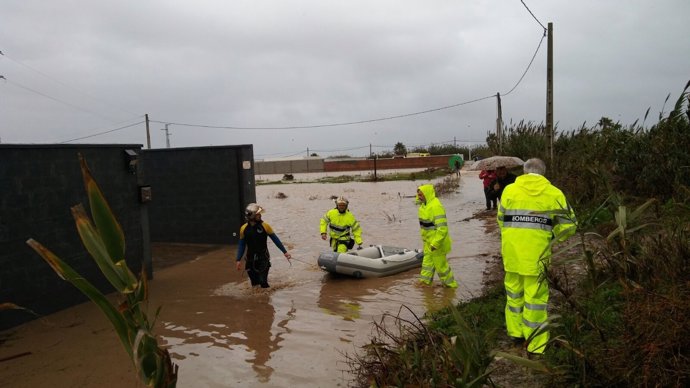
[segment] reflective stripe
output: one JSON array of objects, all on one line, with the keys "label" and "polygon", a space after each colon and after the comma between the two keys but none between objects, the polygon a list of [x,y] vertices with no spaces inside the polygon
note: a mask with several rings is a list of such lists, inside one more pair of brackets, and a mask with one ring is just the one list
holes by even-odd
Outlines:
[{"label": "reflective stripe", "polygon": [[555,220],[558,224],[575,224],[576,222],[576,220],[572,220],[568,218],[566,218],[562,216],[557,216],[556,215]]},{"label": "reflective stripe", "polygon": [[434,217],[435,220],[440,219],[446,219],[446,215],[444,214],[440,214],[442,215],[438,215]]},{"label": "reflective stripe", "polygon": [[448,270],[443,273],[440,273],[439,271],[439,277],[443,278],[444,277],[448,275],[451,271],[449,267]]},{"label": "reflective stripe", "polygon": [[538,216],[542,216],[547,217],[549,212],[545,211],[539,211],[527,209],[507,209],[503,211],[505,215],[519,215]]},{"label": "reflective stripe", "polygon": [[434,271],[434,267],[432,266],[422,266],[422,270],[424,270],[429,271],[433,273]]},{"label": "reflective stripe", "polygon": [[524,318],[524,315],[522,320],[524,325],[529,327],[533,329],[535,329],[539,328],[542,324],[542,322],[531,322]]},{"label": "reflective stripe", "polygon": [[456,281],[452,275],[449,279],[445,279],[441,278],[443,283],[447,285],[452,284]]},{"label": "reflective stripe", "polygon": [[507,306],[510,311],[517,314],[517,313],[521,313],[523,311],[523,307],[522,306],[518,307],[511,306]]},{"label": "reflective stripe", "polygon": [[525,303],[525,307],[531,310],[537,311],[540,310],[547,310],[547,305],[545,304],[535,304]]},{"label": "reflective stripe", "polygon": [[332,224],[330,224],[331,231],[332,230],[334,230],[340,232],[344,232],[346,231],[351,227],[347,226],[343,226]]},{"label": "reflective stripe", "polygon": [[514,293],[507,290],[506,289],[506,294],[510,297],[514,299],[522,298],[524,295],[524,291],[519,293]]},{"label": "reflective stripe", "polygon": [[428,276],[420,275],[420,279],[422,279],[428,282],[429,284],[432,280],[433,278],[433,274],[432,276]]},{"label": "reflective stripe", "polygon": [[[508,228],[535,229],[542,230],[550,232],[552,231],[553,227],[554,226],[535,222],[521,221],[515,222],[511,220],[511,217],[505,217],[503,220],[504,224],[504,228]],[[549,222],[550,224],[550,219]]]},{"label": "reflective stripe", "polygon": [[502,220],[504,227],[531,229],[539,229],[550,232],[553,228],[553,221],[548,213],[535,211],[524,209],[509,209],[504,212]]},{"label": "reflective stripe", "polygon": [[442,226],[446,226],[448,225],[447,222],[442,222],[444,223],[439,223],[435,225],[438,227]]},{"label": "reflective stripe", "polygon": [[435,226],[432,220],[430,220],[419,218],[419,223],[421,228],[424,229],[435,229]]}]

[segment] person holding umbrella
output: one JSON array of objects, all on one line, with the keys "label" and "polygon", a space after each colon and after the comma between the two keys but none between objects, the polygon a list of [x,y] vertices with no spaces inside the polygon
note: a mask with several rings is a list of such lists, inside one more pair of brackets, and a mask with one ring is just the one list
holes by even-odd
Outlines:
[{"label": "person holding umbrella", "polygon": [[510,156],[501,156],[499,155],[479,160],[472,165],[470,169],[475,171],[486,170],[494,170],[497,176],[490,183],[485,193],[487,197],[487,200],[493,202],[495,205],[496,200],[500,200],[504,188],[515,181],[516,177],[514,174],[508,172],[508,169],[523,165],[524,163],[521,158]]},{"label": "person holding umbrella", "polygon": [[504,188],[510,184],[514,183],[517,177],[517,176],[509,172],[506,167],[502,166],[496,169],[496,176],[494,180],[489,184],[489,188],[487,196],[489,200],[490,200],[495,204],[498,199],[500,202]]}]

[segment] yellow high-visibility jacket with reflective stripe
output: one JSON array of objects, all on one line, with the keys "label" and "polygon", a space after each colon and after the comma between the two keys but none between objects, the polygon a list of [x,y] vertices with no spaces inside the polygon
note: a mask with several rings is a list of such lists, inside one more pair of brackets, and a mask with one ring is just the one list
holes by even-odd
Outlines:
[{"label": "yellow high-visibility jacket with reflective stripe", "polygon": [[362,229],[352,213],[348,209],[344,213],[340,213],[337,208],[328,210],[320,221],[320,234],[326,233],[328,228],[331,238],[339,240],[349,240],[351,236],[355,241],[355,243],[361,245],[362,243]]},{"label": "yellow high-visibility jacket with reflective stripe", "polygon": [[420,235],[425,245],[433,246],[440,253],[446,254],[451,251],[452,240],[448,232],[448,224],[445,209],[437,197],[433,185],[429,184],[420,186],[419,189],[424,195],[426,202],[421,204],[418,212],[420,227]]},{"label": "yellow high-visibility jacket with reflective stripe", "polygon": [[497,218],[501,233],[501,244],[504,267],[505,271],[518,273],[522,275],[535,276],[540,274],[544,265],[549,265],[551,254],[551,242],[554,238],[558,242],[564,241],[575,233],[576,229],[575,213],[568,204],[564,194],[544,177],[537,174],[526,174],[518,177],[514,183],[506,186],[503,192],[497,214]]}]

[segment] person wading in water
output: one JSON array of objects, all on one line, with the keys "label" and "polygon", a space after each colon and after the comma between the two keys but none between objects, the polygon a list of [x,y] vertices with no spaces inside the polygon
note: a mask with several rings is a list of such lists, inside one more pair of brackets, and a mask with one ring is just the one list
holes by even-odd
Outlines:
[{"label": "person wading in water", "polygon": [[263,221],[261,215],[265,210],[260,206],[255,203],[251,203],[246,207],[245,216],[247,222],[241,226],[236,259],[236,267],[237,271],[241,271],[241,261],[246,249],[245,271],[246,270],[252,286],[260,285],[263,289],[270,287],[267,280],[268,274],[271,264],[267,241],[269,237],[284,254],[285,258],[289,261],[291,257],[282,243],[269,224]]}]

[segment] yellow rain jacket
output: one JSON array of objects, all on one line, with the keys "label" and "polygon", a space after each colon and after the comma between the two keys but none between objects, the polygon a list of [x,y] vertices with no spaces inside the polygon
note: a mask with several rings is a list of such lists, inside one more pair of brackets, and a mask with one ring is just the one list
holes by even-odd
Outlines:
[{"label": "yellow rain jacket", "polygon": [[420,234],[425,246],[426,253],[432,245],[437,250],[439,254],[447,254],[451,249],[452,241],[448,231],[446,213],[441,203],[436,196],[433,184],[419,186],[419,190],[425,195],[426,203],[421,203],[418,213],[420,228]]},{"label": "yellow rain jacket", "polygon": [[351,240],[351,235],[357,245],[362,245],[362,229],[352,213],[348,209],[344,213],[340,213],[337,208],[329,210],[320,220],[320,233],[322,234],[327,232],[327,226],[330,230],[330,238],[335,240],[342,241]]},{"label": "yellow rain jacket", "polygon": [[526,174],[518,177],[514,183],[505,187],[497,214],[498,223],[501,230],[501,239],[503,259],[505,271],[527,276],[538,276],[545,265],[549,265],[551,253],[550,243],[554,239],[561,243],[576,232],[575,213],[569,206],[563,193],[549,182],[545,177],[537,174]]}]

